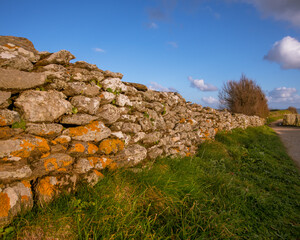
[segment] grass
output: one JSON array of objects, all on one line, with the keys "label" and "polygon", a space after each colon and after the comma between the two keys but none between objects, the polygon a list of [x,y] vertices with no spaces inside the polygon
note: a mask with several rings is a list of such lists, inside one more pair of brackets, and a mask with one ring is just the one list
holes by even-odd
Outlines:
[{"label": "grass", "polygon": [[214,142],[206,142],[200,146],[198,153],[195,157],[179,159],[164,158],[158,160],[147,168],[137,172],[126,170],[120,170],[113,173],[107,172],[105,178],[93,188],[88,188],[83,185],[74,195],[63,195],[48,206],[44,208],[35,207],[32,211],[15,219],[9,227],[11,232],[3,235],[4,239],[165,239],[296,239],[300,239],[300,195],[299,172],[292,161],[287,155],[283,146],[275,133],[267,126],[255,128],[249,128],[245,131],[237,129],[229,133],[219,133]]},{"label": "grass", "polygon": [[286,114],[291,114],[292,112],[288,110],[271,110],[267,119],[267,124],[269,124],[280,119],[283,119],[283,116]]}]

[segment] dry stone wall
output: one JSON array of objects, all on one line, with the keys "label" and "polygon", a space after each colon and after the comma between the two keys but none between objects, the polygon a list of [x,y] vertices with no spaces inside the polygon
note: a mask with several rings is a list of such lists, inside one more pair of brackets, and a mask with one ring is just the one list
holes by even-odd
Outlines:
[{"label": "dry stone wall", "polygon": [[122,82],[123,74],[100,70],[96,65],[81,61],[70,63],[75,57],[65,49],[55,53],[38,52],[30,41],[24,38],[1,36],[0,41],[0,226],[7,224],[19,211],[31,209],[34,203],[42,205],[50,201],[61,192],[74,190],[79,181],[85,181],[93,185],[103,178],[103,169],[114,169],[120,167],[132,167],[148,159],[154,159],[161,156],[189,156],[195,153],[198,145],[208,139],[213,139],[217,131],[263,125],[264,120],[257,117],[218,111],[187,102],[177,93],[152,91],[142,84]]},{"label": "dry stone wall", "polygon": [[283,118],[283,125],[288,126],[300,126],[300,114],[285,114]]}]

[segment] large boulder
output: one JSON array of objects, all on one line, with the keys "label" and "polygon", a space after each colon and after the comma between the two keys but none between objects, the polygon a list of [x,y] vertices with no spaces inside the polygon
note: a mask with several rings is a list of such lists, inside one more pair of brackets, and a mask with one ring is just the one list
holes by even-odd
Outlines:
[{"label": "large boulder", "polygon": [[0,36],[0,45],[4,46],[10,43],[22,48],[26,50],[35,53],[33,54],[37,54],[38,52],[34,47],[33,43],[29,40],[25,38],[21,37],[9,36]]},{"label": "large boulder", "polygon": [[72,111],[72,107],[71,103],[65,100],[65,96],[63,93],[52,90],[48,91],[40,91],[30,90],[22,93],[16,100],[15,104],[23,113],[23,118],[30,122],[51,122],[55,120],[61,116],[66,113],[70,113]]}]

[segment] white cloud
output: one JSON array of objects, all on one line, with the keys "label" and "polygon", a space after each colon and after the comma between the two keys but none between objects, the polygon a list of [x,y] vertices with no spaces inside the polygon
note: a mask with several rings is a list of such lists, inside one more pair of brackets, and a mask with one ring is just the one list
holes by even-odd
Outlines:
[{"label": "white cloud", "polygon": [[201,99],[204,103],[212,105],[216,105],[219,104],[219,100],[211,96],[207,97],[202,97]]},{"label": "white cloud", "polygon": [[178,44],[175,42],[174,42],[170,41],[172,42],[168,42],[166,43],[174,48],[178,48]]},{"label": "white cloud", "polygon": [[252,4],[262,12],[263,16],[271,16],[275,18],[277,20],[282,20],[290,22],[294,25],[300,27],[300,1],[298,0],[241,0],[243,1]]},{"label": "white cloud", "polygon": [[196,88],[201,91],[217,91],[218,89],[218,88],[210,84],[205,84],[203,79],[194,79],[190,76],[189,75],[188,79],[191,83],[191,87]]},{"label": "white cloud", "polygon": [[104,53],[106,51],[100,48],[94,48],[93,50],[96,52],[100,52]]},{"label": "white cloud", "polygon": [[273,46],[266,56],[265,55],[264,59],[275,62],[279,63],[283,69],[300,69],[300,42],[296,39],[289,36],[287,36],[282,39],[282,40],[275,42]]},{"label": "white cloud", "polygon": [[161,85],[155,82],[151,82],[149,86],[149,89],[152,90],[160,91],[165,92],[179,92],[174,88],[170,87],[168,88]]},{"label": "white cloud", "polygon": [[158,25],[154,22],[150,22],[152,23],[148,23],[147,26],[148,28],[153,29],[157,29],[158,27]]},{"label": "white cloud", "polygon": [[295,105],[295,107],[300,107],[300,97],[297,93],[297,89],[296,88],[278,87],[280,88],[276,88],[269,92],[267,99],[268,99],[268,103],[271,105],[276,105],[283,108],[288,108],[286,107],[291,106]]}]

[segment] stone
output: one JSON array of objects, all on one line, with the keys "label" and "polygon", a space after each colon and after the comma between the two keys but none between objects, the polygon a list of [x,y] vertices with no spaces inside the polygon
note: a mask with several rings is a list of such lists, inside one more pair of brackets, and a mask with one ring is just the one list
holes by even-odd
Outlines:
[{"label": "stone", "polygon": [[164,151],[160,148],[156,146],[154,146],[148,149],[148,157],[152,160],[153,160],[161,156],[162,156],[163,152]]},{"label": "stone", "polygon": [[116,95],[112,93],[108,92],[100,92],[102,93],[98,96],[101,98],[101,103],[104,104],[108,104],[110,103],[115,99]]},{"label": "stone", "polygon": [[26,132],[31,134],[40,136],[45,137],[54,137],[58,135],[62,132],[63,128],[63,126],[59,124],[53,124],[55,123],[49,124],[42,123],[44,124],[27,123],[29,124],[26,124]]},{"label": "stone", "polygon": [[104,175],[100,172],[95,169],[94,170],[88,173],[84,176],[84,180],[91,186],[93,187],[94,186],[102,179],[104,178]]},{"label": "stone", "polygon": [[86,173],[92,169],[101,170],[107,167],[113,168],[116,167],[112,159],[105,157],[88,157],[86,158],[82,158],[78,159],[78,160],[74,166],[74,172],[80,174]]},{"label": "stone", "polygon": [[2,158],[3,160],[8,161],[18,161],[22,159],[23,158],[27,158],[34,155],[37,156],[42,156],[45,154],[49,153],[50,149],[50,148],[46,139],[40,137],[28,136],[24,137],[20,136],[12,139],[4,140],[0,140],[0,159]]},{"label": "stone", "polygon": [[57,189],[56,187],[58,180],[57,182],[57,177],[53,176],[46,176],[46,177],[39,179],[38,183],[35,189],[36,196],[38,200],[38,203],[43,206],[43,204],[48,203],[52,200],[57,193]]},{"label": "stone", "polygon": [[137,117],[134,115],[122,114],[120,118],[120,121],[127,122],[132,122],[132,123],[136,122]]},{"label": "stone", "polygon": [[76,114],[68,115],[64,115],[60,121],[60,123],[66,124],[81,125],[85,125],[97,119],[98,119],[98,117],[87,114],[82,113],[78,113]]},{"label": "stone", "polygon": [[5,69],[0,69],[0,89],[4,89],[21,90],[27,89],[43,85],[45,83],[46,79],[45,75],[42,73],[30,73],[17,70]]},{"label": "stone", "polygon": [[11,96],[11,92],[1,91],[0,92],[0,108],[6,108],[10,105],[9,101],[8,101]]},{"label": "stone", "polygon": [[72,65],[76,68],[80,68],[85,69],[91,71],[100,71],[98,67],[94,64],[91,64],[84,61],[78,61],[76,62]]},{"label": "stone", "polygon": [[68,96],[82,95],[90,97],[93,97],[99,95],[100,89],[100,87],[96,85],[86,84],[83,82],[68,82],[67,85],[64,90],[63,93]]},{"label": "stone", "polygon": [[32,171],[30,167],[23,161],[19,162],[5,162],[0,164],[0,182],[3,183],[7,183],[30,178],[32,175]]},{"label": "stone", "polygon": [[67,152],[69,154],[74,155],[90,155],[94,154],[98,151],[98,147],[94,144],[87,142],[83,142],[76,141],[72,142]]},{"label": "stone", "polygon": [[100,71],[90,71],[85,69],[72,67],[67,69],[69,69],[69,72],[73,81],[88,82],[95,84],[98,84],[100,87],[100,83],[104,78],[104,76],[102,72]]},{"label": "stone", "polygon": [[133,87],[139,91],[141,91],[146,92],[148,89],[145,85],[137,83],[123,82],[126,86],[128,86]]},{"label": "stone", "polygon": [[20,116],[18,112],[9,110],[7,109],[0,109],[0,126],[12,125],[13,123],[21,121],[20,120]]},{"label": "stone", "polygon": [[63,135],[67,135],[71,137],[73,140],[86,141],[93,141],[97,142],[101,141],[101,140],[109,137],[111,133],[111,130],[104,125],[103,122],[99,121],[94,121],[84,126],[75,127],[73,128],[69,128],[64,131],[63,130]]},{"label": "stone", "polygon": [[57,52],[52,54],[49,56],[41,60],[36,63],[37,66],[43,66],[51,64],[68,65],[70,60],[75,59],[75,56],[70,53],[69,51],[65,50],[61,50]]},{"label": "stone", "polygon": [[40,158],[39,160],[32,163],[33,171],[33,175],[35,178],[47,175],[52,172],[61,173],[65,173],[71,168],[74,161],[72,157],[67,154],[63,153],[54,153],[44,158]]},{"label": "stone", "polygon": [[93,115],[96,114],[96,113],[99,108],[101,99],[98,97],[91,98],[83,96],[76,96],[71,99],[71,104],[75,107],[76,107],[79,113],[85,113]]},{"label": "stone", "polygon": [[106,105],[101,106],[98,110],[96,114],[96,116],[106,124],[111,124],[117,121],[120,117],[120,113],[121,111],[116,107],[110,104],[106,104]]},{"label": "stone", "polygon": [[104,139],[99,145],[99,152],[103,154],[109,155],[110,154],[115,154],[120,151],[124,149],[124,142],[119,139]]},{"label": "stone", "polygon": [[122,132],[127,133],[136,133],[140,132],[142,128],[139,124],[133,123],[125,122],[122,127]]},{"label": "stone", "polygon": [[146,135],[147,134],[143,132],[139,132],[137,133],[132,137],[131,141],[132,143],[136,143],[142,140]]},{"label": "stone", "polygon": [[287,125],[296,126],[298,116],[300,115],[296,114],[285,114],[283,118],[283,125]]},{"label": "stone", "polygon": [[0,45],[4,46],[5,45],[9,43],[14,44],[14,45],[22,48],[35,54],[38,54],[37,50],[34,47],[33,43],[29,40],[25,38],[21,37],[9,36],[0,36]]},{"label": "stone", "polygon": [[117,155],[111,158],[121,167],[128,167],[137,165],[139,163],[147,157],[147,149],[137,144],[135,144],[129,146],[117,154]]},{"label": "stone", "polygon": [[122,82],[119,78],[108,78],[101,82],[102,85],[105,91],[109,90],[113,92],[117,91],[122,92],[126,92],[127,90],[127,86],[124,84]]},{"label": "stone", "polygon": [[7,126],[3,127],[0,127],[0,139],[7,139],[15,135],[17,135],[23,132],[24,130],[20,128],[11,128]]},{"label": "stone", "polygon": [[42,69],[43,71],[58,72],[66,72],[67,70],[66,68],[61,65],[55,64],[48,64],[50,65],[43,66],[38,69]]},{"label": "stone", "polygon": [[58,144],[66,145],[72,140],[70,136],[65,135],[61,135],[52,141],[50,142],[55,145]]},{"label": "stone", "polygon": [[23,113],[23,117],[26,121],[33,122],[51,122],[57,119],[61,116],[66,113],[70,113],[72,111],[72,107],[71,103],[64,99],[65,95],[60,92],[53,90],[47,91],[43,91],[27,90],[29,91],[22,92],[15,102],[15,106],[17,106]]},{"label": "stone", "polygon": [[33,206],[33,195],[31,189],[31,184],[27,181],[23,181],[14,184],[2,190],[0,189],[0,228],[3,227],[11,222],[12,218],[22,211],[24,212],[30,210]]},{"label": "stone", "polygon": [[115,72],[112,72],[108,70],[104,71],[103,73],[106,79],[107,78],[117,78],[121,79],[123,78],[123,74]]},{"label": "stone", "polygon": [[159,142],[159,141],[161,137],[161,133],[159,132],[154,132],[147,134],[143,139],[143,143],[146,144],[154,144],[158,142]]},{"label": "stone", "polygon": [[18,55],[18,52],[11,52],[3,51],[3,47],[2,50],[0,47],[0,66],[1,68],[10,69],[15,69],[25,71],[30,71],[33,69],[33,65],[27,58]]},{"label": "stone", "polygon": [[128,106],[132,106],[132,104],[128,97],[127,96],[123,94],[119,94],[116,98],[116,105],[117,105],[121,107]]}]

